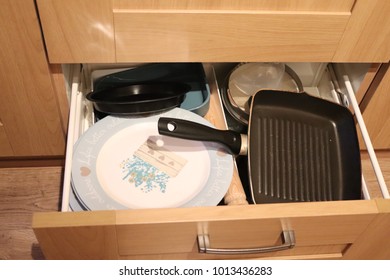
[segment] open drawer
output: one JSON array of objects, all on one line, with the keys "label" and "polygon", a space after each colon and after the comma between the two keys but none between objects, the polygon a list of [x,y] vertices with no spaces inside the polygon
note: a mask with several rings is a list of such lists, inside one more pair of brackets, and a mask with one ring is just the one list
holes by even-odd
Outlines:
[{"label": "open drawer", "polygon": [[[84,93],[80,81],[81,73],[75,69],[71,86],[71,109],[69,125],[67,159],[65,170],[62,209],[61,213],[35,213],[33,219],[33,229],[46,257],[52,259],[231,259],[254,258],[322,259],[331,258],[389,258],[390,245],[383,242],[390,224],[390,201],[385,199],[388,195],[384,189],[383,198],[370,200],[368,190],[364,195],[366,199],[353,201],[312,202],[280,204],[249,205],[242,201],[242,186],[236,170],[231,187],[225,199],[226,206],[158,209],[73,212],[69,211],[70,171],[73,144],[78,137],[91,123],[89,107],[84,104]],[[206,118],[219,128],[225,128],[226,126],[213,66],[209,64],[204,65],[211,93],[210,108]],[[359,108],[354,106],[355,114],[359,115]],[[359,125],[364,126],[363,120],[358,117]],[[355,106],[354,96],[350,96],[351,102]]]}]

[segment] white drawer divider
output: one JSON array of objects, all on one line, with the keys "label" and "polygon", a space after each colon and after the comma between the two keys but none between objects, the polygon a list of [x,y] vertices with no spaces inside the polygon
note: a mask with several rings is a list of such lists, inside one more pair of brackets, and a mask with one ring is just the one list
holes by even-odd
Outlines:
[{"label": "white drawer divider", "polygon": [[79,90],[79,73],[73,75],[70,97],[70,103],[69,122],[67,140],[68,145],[66,149],[66,156],[64,178],[63,187],[63,191],[61,209],[62,212],[69,212],[69,194],[71,190],[71,171],[73,151],[73,146],[79,136],[80,131],[79,130],[80,119],[82,98],[82,94]]},{"label": "white drawer divider", "polygon": [[370,157],[371,162],[382,193],[383,197],[388,199],[390,197],[383,175],[373,147],[362,115],[357,101],[350,81],[348,75],[343,76],[346,87],[349,100],[354,110],[362,135],[364,141],[368,152]]}]

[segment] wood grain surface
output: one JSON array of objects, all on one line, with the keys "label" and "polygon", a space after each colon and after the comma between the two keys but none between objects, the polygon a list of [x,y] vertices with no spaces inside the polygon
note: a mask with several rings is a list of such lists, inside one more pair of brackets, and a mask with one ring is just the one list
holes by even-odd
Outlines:
[{"label": "wood grain surface", "polygon": [[59,207],[62,176],[62,167],[48,167],[44,168],[6,168],[0,169],[0,259],[42,259],[43,257],[31,227],[32,217],[32,212],[49,211],[58,211]]},{"label": "wood grain surface", "polygon": [[59,88],[64,88],[63,83],[52,75],[48,66],[40,27],[36,12],[34,1],[9,0],[1,2],[0,17],[0,43],[1,47],[0,56],[1,65],[0,74],[1,89],[0,94],[0,157],[50,156],[59,156],[64,155],[65,141],[65,131],[61,121],[60,106],[65,112],[68,108],[65,102],[58,99],[59,95],[67,97],[61,92],[57,93],[53,83]]}]

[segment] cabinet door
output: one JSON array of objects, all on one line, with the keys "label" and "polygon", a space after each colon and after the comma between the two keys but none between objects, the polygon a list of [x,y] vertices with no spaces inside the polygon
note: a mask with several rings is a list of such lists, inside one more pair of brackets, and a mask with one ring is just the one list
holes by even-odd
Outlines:
[{"label": "cabinet door", "polygon": [[37,4],[50,63],[77,63],[100,62],[115,62],[114,29],[113,24],[112,5],[110,0],[86,0],[82,1],[76,0],[37,0]]},{"label": "cabinet door", "polygon": [[[232,206],[206,207],[192,208],[107,211],[65,213],[35,213],[33,220],[33,229],[46,257],[56,259],[81,259],[85,258],[104,259],[108,258],[123,259],[155,259],[159,258],[174,259],[268,258],[293,258],[304,259],[317,258],[321,259],[332,258],[366,258],[367,248],[361,251],[355,249],[350,255],[345,254],[356,245],[362,246],[365,232],[369,238],[365,244],[373,243],[376,235],[368,232],[372,222],[378,223],[375,230],[385,232],[389,221],[388,213],[376,220],[379,212],[376,201],[345,201],[343,202],[331,202]],[[206,254],[198,252],[198,238],[208,236],[209,249],[247,249],[279,246],[284,243],[280,235],[284,231],[294,232],[295,246],[281,251],[251,254],[241,252],[237,255]],[[389,257],[389,246],[379,246],[374,250],[381,250],[380,257]],[[388,201],[380,200],[383,209],[388,209]],[[375,258],[375,252],[370,255]]]},{"label": "cabinet door", "polygon": [[363,100],[361,106],[363,116],[374,148],[378,150],[383,149],[390,149],[390,120],[389,116],[390,92],[390,71],[389,64],[383,64],[380,69]]},{"label": "cabinet door", "polygon": [[357,0],[353,8],[352,14],[338,48],[333,59],[334,62],[352,61],[369,62],[390,62],[390,56],[390,1],[386,0],[373,0],[371,1]]},{"label": "cabinet door", "polygon": [[0,13],[0,43],[1,47],[0,54],[1,67],[0,72],[0,99],[0,140],[2,144],[0,148],[0,157],[19,157],[64,155],[65,140],[63,127],[61,121],[57,96],[52,83],[52,77],[47,62],[42,38],[34,2],[33,0],[8,0],[2,2]]},{"label": "cabinet door", "polygon": [[12,148],[10,143],[9,142],[8,137],[4,128],[4,126],[1,120],[0,121],[0,155],[5,156],[12,156],[13,154]]}]

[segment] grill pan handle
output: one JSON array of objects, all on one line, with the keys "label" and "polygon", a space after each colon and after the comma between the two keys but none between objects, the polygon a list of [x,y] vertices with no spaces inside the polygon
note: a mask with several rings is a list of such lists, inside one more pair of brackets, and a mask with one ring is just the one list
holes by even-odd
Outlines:
[{"label": "grill pan handle", "polygon": [[180,119],[161,117],[158,121],[158,130],[161,135],[164,135],[178,138],[191,140],[216,142],[224,145],[232,154],[237,155],[243,155],[247,153],[247,139],[246,135],[242,135],[237,132],[229,130],[220,130],[204,125],[194,122]]}]

